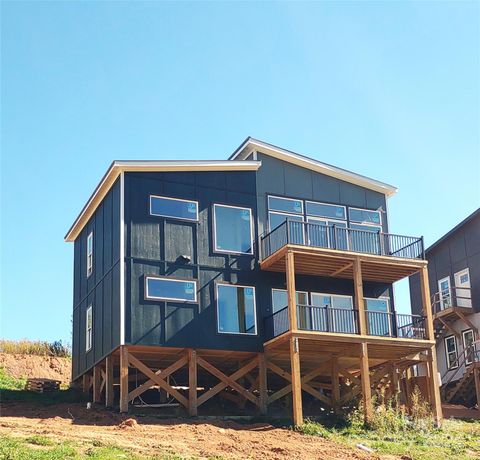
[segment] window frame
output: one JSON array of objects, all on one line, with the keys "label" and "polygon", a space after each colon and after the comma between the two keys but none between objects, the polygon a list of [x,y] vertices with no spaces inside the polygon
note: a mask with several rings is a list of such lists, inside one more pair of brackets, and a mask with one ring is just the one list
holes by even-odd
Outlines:
[{"label": "window frame", "polygon": [[[347,224],[348,215],[347,208],[345,205],[320,202],[315,201],[311,200],[304,200],[305,202],[305,215],[307,216],[307,220],[309,216],[310,217],[331,220],[339,221],[344,222]],[[308,213],[307,206],[308,203],[315,204],[323,205],[333,207],[338,207],[343,208],[345,217],[344,219],[337,217],[330,218],[330,217],[314,215]]]},{"label": "window frame", "polygon": [[[383,228],[383,223],[382,212],[378,210],[369,209],[365,208],[361,208],[350,206],[348,208],[348,220],[349,224],[352,223],[361,224],[359,225],[376,226],[382,228]],[[350,219],[350,211],[351,209],[361,211],[365,211],[374,212],[378,213],[380,219],[379,223],[360,222],[355,220]]]},{"label": "window frame", "polygon": [[[86,248],[86,275],[88,279],[93,273],[93,269],[94,245],[94,230],[90,231],[87,237]],[[91,252],[89,249],[89,243],[91,240]]]},{"label": "window frame", "polygon": [[[444,338],[445,356],[446,360],[447,368],[448,371],[453,370],[458,368],[458,351],[457,340],[455,336],[456,335],[450,335]],[[450,363],[449,354],[447,345],[447,341],[451,339],[453,339],[453,342],[455,350],[455,359],[452,361],[457,363],[456,364],[455,366],[451,366]]]},{"label": "window frame", "polygon": [[[305,210],[304,199],[294,198],[282,196],[272,195],[267,195],[267,212],[273,211],[273,212],[289,214],[299,216],[297,215],[305,216]],[[278,199],[286,201],[299,201],[301,204],[302,209],[301,212],[297,212],[281,211],[273,209],[270,206],[270,198]]]},{"label": "window frame", "polygon": [[[179,220],[189,222],[199,222],[199,203],[198,201],[179,198],[174,198],[165,196],[150,194],[149,197],[149,215],[155,217],[162,217],[170,219]],[[152,198],[156,198],[174,201],[179,201],[185,203],[194,203],[196,206],[196,210],[195,219],[191,218],[193,219],[183,217],[179,217],[163,214],[156,214],[152,212]]]},{"label": "window frame", "polygon": [[[85,317],[86,325],[85,334],[86,332],[85,339],[85,351],[86,353],[90,351],[92,349],[93,345],[93,304],[89,304],[89,305],[86,310],[86,315]],[[91,326],[89,329],[88,325],[89,321],[89,316],[91,316]]]},{"label": "window frame", "polygon": [[[151,275],[144,275],[144,300],[148,300],[170,302],[177,302],[197,304],[198,303],[197,280],[192,278],[173,278],[165,276]],[[148,291],[148,280],[151,279],[164,280],[183,283],[194,283],[194,300],[178,298],[170,297],[163,297],[149,296]]]},{"label": "window frame", "polygon": [[470,329],[463,330],[462,333],[462,341],[463,351],[465,358],[465,365],[467,366],[473,363],[473,360],[469,361],[467,357],[468,356],[467,351],[467,349],[465,339],[465,335],[469,333],[471,333],[472,337],[472,344],[475,344],[475,336],[474,332],[472,328],[468,328]]},{"label": "window frame", "polygon": [[[213,219],[213,252],[216,253],[226,254],[247,255],[254,255],[254,246],[255,240],[253,212],[252,208],[239,206],[229,205],[218,203],[214,203],[212,209]],[[250,252],[235,251],[218,249],[217,246],[217,220],[215,210],[217,206],[219,207],[245,210],[249,210],[250,220],[250,234],[251,238],[250,245]]]},{"label": "window frame", "polygon": [[[255,286],[236,284],[229,283],[225,282],[215,282],[215,301],[216,323],[216,330],[217,334],[235,335],[246,336],[258,336],[259,332],[258,330],[257,313],[256,294],[256,290]],[[241,332],[236,332],[220,331],[220,326],[219,322],[220,318],[219,311],[219,299],[218,290],[220,286],[225,286],[237,288],[253,288],[254,316],[254,321],[255,333]]]}]

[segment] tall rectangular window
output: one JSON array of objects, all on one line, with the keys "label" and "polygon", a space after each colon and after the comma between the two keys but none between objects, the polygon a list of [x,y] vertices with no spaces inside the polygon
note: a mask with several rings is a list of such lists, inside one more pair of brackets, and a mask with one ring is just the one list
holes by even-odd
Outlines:
[{"label": "tall rectangular window", "polygon": [[465,365],[471,365],[475,358],[475,354],[474,343],[475,342],[473,330],[469,329],[462,332],[463,345],[465,357]]},{"label": "tall rectangular window", "polygon": [[88,277],[92,274],[93,270],[93,232],[94,231],[90,232],[87,238],[87,277]]},{"label": "tall rectangular window", "polygon": [[250,208],[239,207],[216,204],[214,204],[213,215],[214,213],[214,245],[215,251],[219,252],[243,254],[253,254],[253,225],[252,212]]},{"label": "tall rectangular window", "polygon": [[255,288],[250,286],[245,286],[221,284],[217,284],[217,318],[218,332],[223,333],[245,334],[256,335],[256,311]]},{"label": "tall rectangular window", "polygon": [[89,305],[89,306],[86,311],[86,351],[88,351],[92,348],[93,330],[93,316],[92,305]]},{"label": "tall rectangular window", "polygon": [[155,300],[197,302],[197,283],[193,280],[182,280],[170,278],[156,277],[147,276],[145,282],[145,298],[151,300]]},{"label": "tall rectangular window", "polygon": [[195,201],[172,198],[150,195],[150,214],[154,216],[166,217],[183,220],[192,221],[198,221],[198,203]]},{"label": "tall rectangular window", "polygon": [[456,338],[454,335],[444,338],[447,366],[448,369],[454,369],[458,367],[457,358],[457,347]]}]

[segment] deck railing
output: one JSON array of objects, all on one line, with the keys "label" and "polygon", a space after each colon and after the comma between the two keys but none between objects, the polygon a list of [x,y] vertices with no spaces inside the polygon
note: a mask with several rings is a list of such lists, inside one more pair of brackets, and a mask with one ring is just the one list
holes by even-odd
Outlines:
[{"label": "deck railing", "polygon": [[[297,321],[299,330],[345,334],[359,334],[358,317],[358,310],[350,309],[333,308],[324,306],[297,305]],[[367,334],[375,336],[421,339],[426,339],[426,320],[425,316],[373,311],[366,311]],[[268,339],[273,338],[289,330],[288,306],[265,318],[265,328]]]},{"label": "deck railing", "polygon": [[356,252],[412,259],[424,259],[424,245],[422,237],[412,237],[367,230],[349,228],[337,225],[326,225],[310,222],[303,222],[287,219],[274,229],[261,237],[261,244],[262,258],[265,259],[287,244],[291,244]]},{"label": "deck railing", "polygon": [[442,292],[437,292],[432,295],[432,309],[434,315],[446,309],[456,307],[472,308],[471,289],[464,287],[450,287],[449,289]]}]

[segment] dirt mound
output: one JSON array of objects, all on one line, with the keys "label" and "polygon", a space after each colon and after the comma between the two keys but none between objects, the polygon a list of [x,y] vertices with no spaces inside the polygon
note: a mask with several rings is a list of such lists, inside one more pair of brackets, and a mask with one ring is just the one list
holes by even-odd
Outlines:
[{"label": "dirt mound", "polygon": [[0,353],[0,367],[4,368],[8,374],[16,378],[45,378],[59,380],[63,383],[69,383],[71,378],[71,359],[65,358],[42,356],[19,354],[14,354]]}]

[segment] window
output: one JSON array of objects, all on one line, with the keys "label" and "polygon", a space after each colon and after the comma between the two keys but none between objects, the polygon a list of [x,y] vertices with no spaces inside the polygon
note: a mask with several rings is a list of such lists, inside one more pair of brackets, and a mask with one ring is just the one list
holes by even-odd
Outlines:
[{"label": "window", "polygon": [[323,217],[335,219],[346,220],[346,208],[343,206],[334,205],[315,202],[306,201],[306,214],[309,216]]},{"label": "window", "polygon": [[253,254],[253,229],[252,212],[250,208],[246,208],[214,204],[214,245],[215,251],[228,253],[249,254]]},{"label": "window", "polygon": [[475,350],[474,349],[474,334],[472,329],[470,329],[462,332],[463,347],[464,348],[465,358],[465,364],[468,365],[472,364],[474,357]]},{"label": "window", "polygon": [[457,348],[456,339],[454,335],[445,338],[445,346],[446,356],[447,368],[450,369],[454,369],[458,367],[457,358]]},{"label": "window", "polygon": [[352,296],[337,295],[318,293],[312,293],[312,305],[319,308],[312,309],[312,322],[313,330],[322,331],[329,331],[345,333],[355,333],[355,319],[353,309]]},{"label": "window", "polygon": [[147,276],[145,284],[145,298],[155,300],[169,300],[176,301],[197,302],[197,286],[196,281],[192,280],[193,281],[175,279],[171,278],[151,277]]},{"label": "window", "polygon": [[472,308],[471,293],[471,287],[469,273],[469,267],[454,274],[455,286],[455,294],[456,306],[459,307]]},{"label": "window", "polygon": [[446,277],[438,281],[440,306],[441,310],[452,307],[451,296],[451,292],[450,277]]},{"label": "window", "polygon": [[256,335],[256,316],[255,293],[255,288],[248,286],[217,284],[217,318],[218,332],[223,333],[245,334]]},{"label": "window", "polygon": [[379,211],[375,211],[357,208],[349,208],[349,218],[351,222],[354,222],[366,224],[381,225],[381,215]]},{"label": "window", "polygon": [[307,219],[309,224],[314,224],[307,226],[308,240],[310,246],[323,247],[334,249],[348,250],[347,226],[346,222],[332,220],[332,219],[319,218],[315,217],[308,217]]},{"label": "window", "polygon": [[92,305],[89,305],[89,306],[86,311],[86,351],[89,351],[92,347],[92,339],[93,333],[92,335],[93,327],[93,322]]},{"label": "window", "polygon": [[88,277],[92,274],[93,270],[93,232],[94,231],[90,232],[87,238],[87,277]]},{"label": "window", "polygon": [[159,216],[191,221],[198,221],[198,203],[195,201],[185,200],[165,197],[150,195],[150,214],[154,216]]},{"label": "window", "polygon": [[378,298],[365,298],[365,306],[367,313],[367,325],[369,334],[379,336],[391,336],[391,317],[390,312],[389,299],[384,297]]},{"label": "window", "polygon": [[[282,289],[272,289],[272,307],[273,313],[283,309],[288,306],[288,300],[287,291]],[[297,305],[308,305],[308,293],[301,291],[296,291],[296,301]]]},{"label": "window", "polygon": [[303,214],[303,201],[294,199],[280,197],[268,196],[268,209],[271,211],[276,211],[297,214]]}]

